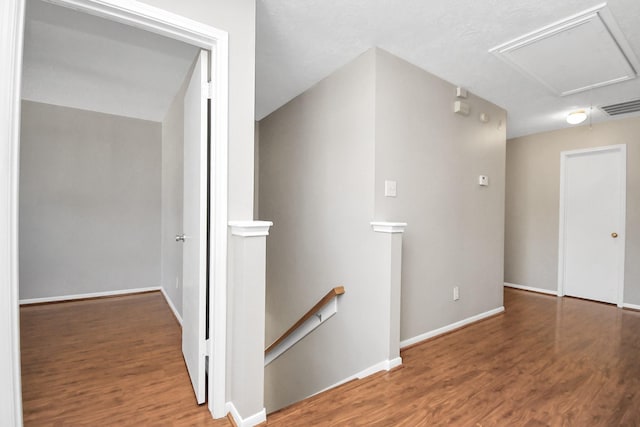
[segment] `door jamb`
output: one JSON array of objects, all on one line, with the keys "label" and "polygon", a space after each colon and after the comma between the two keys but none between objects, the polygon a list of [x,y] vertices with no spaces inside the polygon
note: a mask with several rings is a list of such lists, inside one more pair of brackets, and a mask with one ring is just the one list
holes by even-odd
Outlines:
[{"label": "door jamb", "polygon": [[558,262],[558,283],[557,294],[560,298],[565,295],[564,291],[565,273],[565,246],[566,234],[565,230],[566,216],[565,196],[566,194],[566,165],[569,158],[575,156],[588,153],[612,151],[620,151],[621,155],[621,161],[619,165],[623,178],[620,183],[620,191],[623,196],[621,201],[619,222],[621,229],[620,236],[622,253],[618,260],[618,270],[620,274],[617,285],[617,294],[616,303],[618,307],[623,307],[624,289],[624,283],[626,228],[626,144],[613,145],[584,149],[580,149],[561,152],[560,180],[559,221],[559,239]]},{"label": "door jamb", "polygon": [[[58,5],[125,24],[181,41],[211,51],[209,68],[215,90],[210,115],[212,126],[210,161],[213,168],[209,184],[212,196],[209,207],[212,227],[211,232],[209,264],[211,289],[209,305],[211,324],[208,354],[210,379],[208,383],[209,409],[215,419],[226,416],[226,321],[227,283],[227,230],[228,112],[228,33],[224,31],[167,11],[138,2],[123,0],[42,0]],[[18,297],[17,220],[19,163],[17,154],[19,149],[20,95],[25,0],[10,0],[2,4],[2,22],[15,20],[15,25],[7,25],[0,33],[2,46],[9,46],[7,61],[0,62],[0,75],[9,77],[7,84],[7,101],[1,101],[0,112],[5,113],[7,118],[6,129],[0,129],[9,136],[6,143],[11,161],[0,177],[0,185],[9,187],[7,208],[1,207],[0,220],[7,220],[8,250],[7,265],[0,265],[0,275],[9,279],[7,284],[9,300],[13,307],[11,330],[14,357],[9,366],[14,381],[13,392],[14,421],[20,426],[22,417],[19,345]]]}]

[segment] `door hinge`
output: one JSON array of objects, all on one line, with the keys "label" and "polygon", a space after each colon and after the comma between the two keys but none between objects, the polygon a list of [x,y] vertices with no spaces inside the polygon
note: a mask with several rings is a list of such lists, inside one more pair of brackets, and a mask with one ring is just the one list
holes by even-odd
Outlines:
[{"label": "door hinge", "polygon": [[205,95],[207,99],[213,99],[214,95],[214,86],[212,82],[208,82],[205,87]]},{"label": "door hinge", "polygon": [[210,347],[211,341],[210,339],[206,339],[205,342],[205,356],[210,356]]}]

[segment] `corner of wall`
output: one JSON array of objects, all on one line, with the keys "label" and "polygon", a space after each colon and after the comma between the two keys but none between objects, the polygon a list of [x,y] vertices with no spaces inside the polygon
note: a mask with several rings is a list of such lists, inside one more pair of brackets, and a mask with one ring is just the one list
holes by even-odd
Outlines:
[{"label": "corner of wall", "polygon": [[[506,111],[471,93],[465,101],[472,107],[469,116],[454,115],[453,106],[457,99],[454,85],[382,49],[376,52],[375,199],[374,220],[406,221],[409,225],[404,245],[406,249],[402,267],[402,340],[418,336],[484,312],[502,304],[504,232],[505,138]],[[386,180],[396,182],[396,197],[385,197],[384,188]],[[489,175],[489,187],[478,186],[478,175]],[[453,300],[453,288],[459,288],[460,300]],[[478,117],[483,112],[489,119],[485,123]]]}]

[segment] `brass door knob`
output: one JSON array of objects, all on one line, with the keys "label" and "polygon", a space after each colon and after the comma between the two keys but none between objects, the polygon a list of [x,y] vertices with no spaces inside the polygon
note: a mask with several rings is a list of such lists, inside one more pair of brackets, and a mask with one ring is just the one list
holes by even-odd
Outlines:
[{"label": "brass door knob", "polygon": [[618,234],[614,232],[612,234],[611,232],[611,237],[613,238],[617,238],[618,236]]}]

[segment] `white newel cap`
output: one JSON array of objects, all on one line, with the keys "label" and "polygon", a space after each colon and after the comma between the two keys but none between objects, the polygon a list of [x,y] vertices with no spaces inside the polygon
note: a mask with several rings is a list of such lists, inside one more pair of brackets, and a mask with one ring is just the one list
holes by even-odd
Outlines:
[{"label": "white newel cap", "polygon": [[375,232],[388,233],[403,233],[408,224],[404,222],[372,222],[370,223]]},{"label": "white newel cap", "polygon": [[246,237],[250,237],[265,236],[269,235],[269,229],[274,223],[270,221],[229,221],[228,225],[231,227],[231,231],[232,235]]}]

